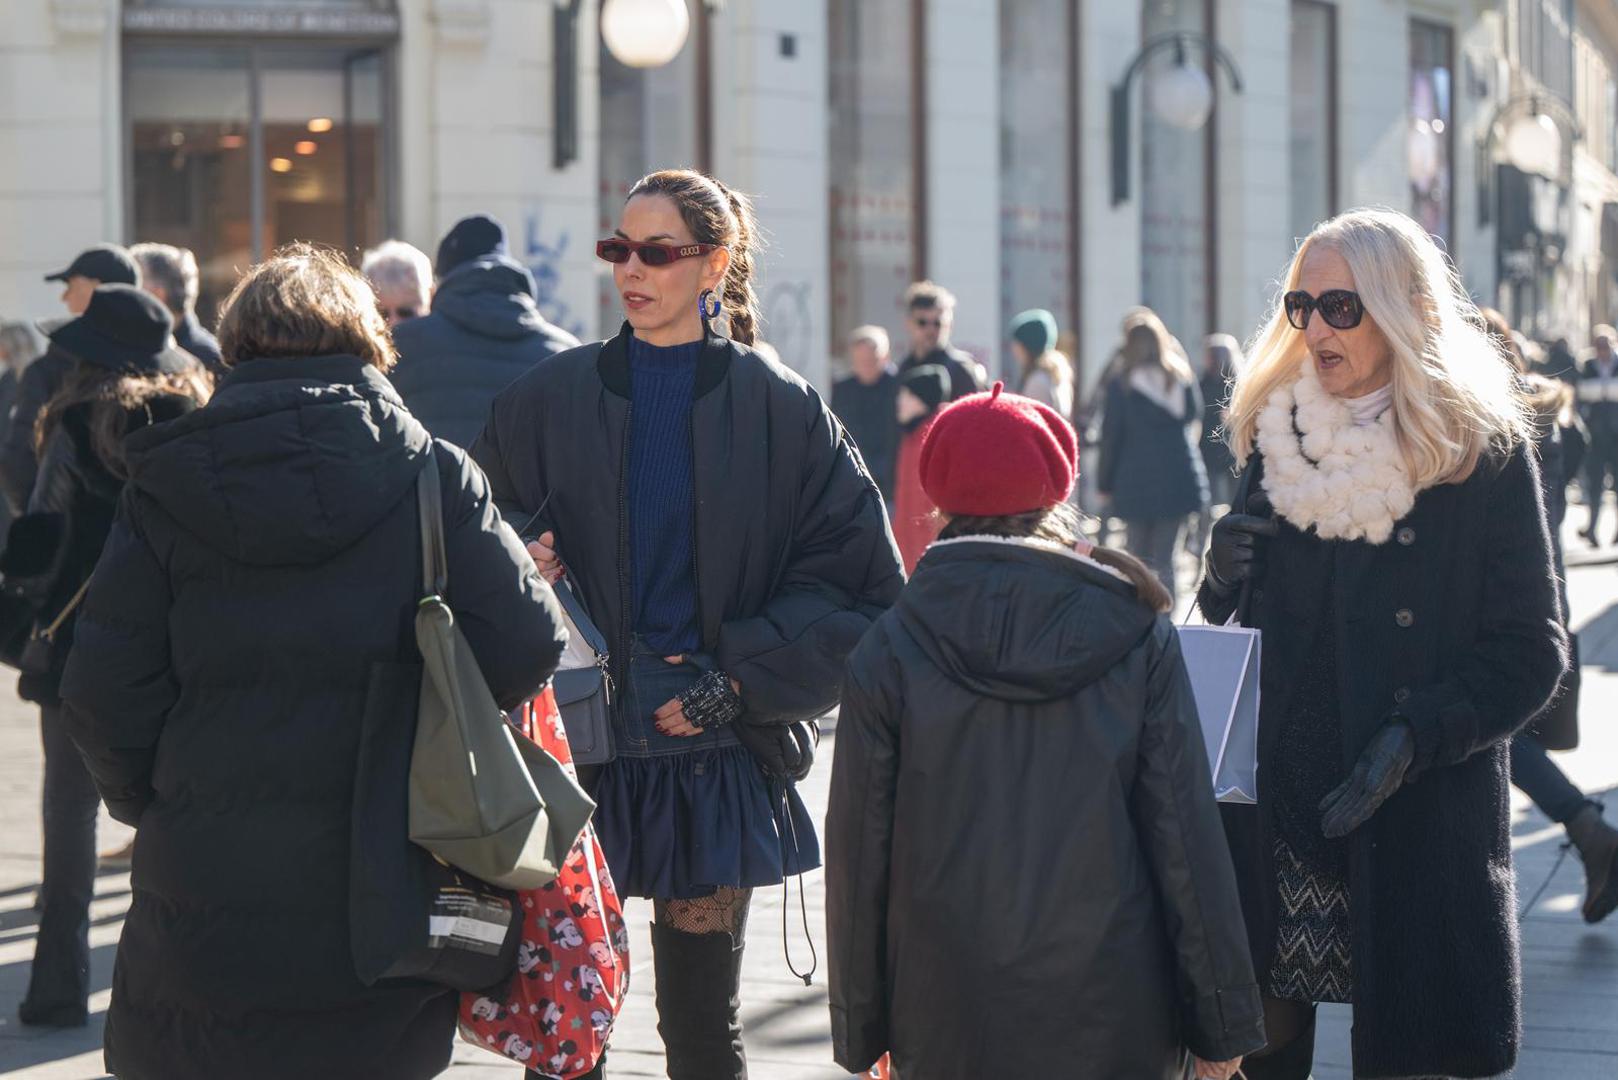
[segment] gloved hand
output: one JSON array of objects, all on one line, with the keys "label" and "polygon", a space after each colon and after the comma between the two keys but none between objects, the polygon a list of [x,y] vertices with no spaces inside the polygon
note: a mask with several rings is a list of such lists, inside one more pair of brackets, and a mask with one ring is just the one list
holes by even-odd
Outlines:
[{"label": "gloved hand", "polygon": [[816,721],[799,722],[783,725],[758,725],[747,722],[745,718],[735,724],[733,729],[742,745],[749,750],[767,774],[773,777],[797,783],[805,779],[811,770],[819,740],[819,727]]},{"label": "gloved hand", "polygon": [[1265,540],[1276,535],[1279,527],[1277,519],[1232,511],[1213,525],[1208,560],[1208,582],[1220,595],[1228,595],[1247,581],[1262,577]]},{"label": "gloved hand", "polygon": [[1394,719],[1385,724],[1374,733],[1346,780],[1323,799],[1320,805],[1323,832],[1326,837],[1334,839],[1348,835],[1369,819],[1380,806],[1401,786],[1415,755],[1414,731],[1406,720]]}]

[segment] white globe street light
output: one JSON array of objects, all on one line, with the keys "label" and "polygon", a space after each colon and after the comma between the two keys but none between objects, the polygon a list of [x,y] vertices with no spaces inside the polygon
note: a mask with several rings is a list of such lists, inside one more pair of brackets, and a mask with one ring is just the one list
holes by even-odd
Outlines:
[{"label": "white globe street light", "polygon": [[1201,129],[1207,121],[1214,104],[1213,86],[1204,71],[1187,63],[1183,54],[1172,68],[1150,76],[1146,86],[1148,104],[1153,113],[1164,122],[1182,130],[1193,131]]},{"label": "white globe street light", "polygon": [[1521,171],[1548,177],[1559,175],[1562,164],[1562,141],[1561,134],[1554,120],[1543,112],[1537,112],[1531,115],[1524,115],[1512,122],[1506,134],[1506,152],[1511,163]]},{"label": "white globe street light", "polygon": [[612,55],[627,67],[650,68],[667,64],[679,53],[688,36],[690,20],[684,0],[607,0],[600,16],[601,35]]}]

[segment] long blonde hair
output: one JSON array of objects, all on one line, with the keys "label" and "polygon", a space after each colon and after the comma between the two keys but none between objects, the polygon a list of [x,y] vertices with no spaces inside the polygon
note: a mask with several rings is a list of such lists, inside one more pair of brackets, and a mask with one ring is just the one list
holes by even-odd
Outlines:
[{"label": "long blonde hair", "polygon": [[1195,377],[1182,348],[1158,315],[1148,307],[1131,309],[1122,322],[1123,340],[1114,363],[1116,372],[1125,378],[1143,368],[1161,376],[1166,391],[1177,383],[1190,384]]},{"label": "long blonde hair", "polygon": [[[1391,346],[1394,426],[1413,486],[1420,489],[1465,478],[1490,448],[1506,449],[1528,438],[1531,430],[1505,354],[1484,329],[1482,318],[1453,269],[1427,232],[1409,216],[1389,209],[1357,209],[1321,223],[1299,247],[1285,276],[1284,292],[1298,288],[1303,260],[1316,245],[1330,247],[1346,260],[1362,302]],[[1248,347],[1246,365],[1237,375],[1226,420],[1227,439],[1238,462],[1245,463],[1253,449],[1259,415],[1275,391],[1293,382],[1309,356],[1303,334],[1291,326],[1279,302]]]}]

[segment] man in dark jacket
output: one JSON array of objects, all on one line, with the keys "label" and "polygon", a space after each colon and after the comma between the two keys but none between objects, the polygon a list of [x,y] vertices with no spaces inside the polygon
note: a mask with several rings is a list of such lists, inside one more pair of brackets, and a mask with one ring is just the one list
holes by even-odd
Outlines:
[{"label": "man in dark jacket", "polygon": [[224,373],[218,341],[201,323],[194,311],[200,288],[199,268],[194,253],[188,249],[157,243],[139,243],[130,248],[130,254],[140,267],[142,287],[160,300],[174,317],[174,336],[179,347],[197,359],[217,378]]},{"label": "man in dark jacket", "polygon": [[[14,514],[21,514],[27,507],[37,467],[34,434],[36,420],[45,403],[54,396],[72,365],[73,358],[53,343],[21,376],[11,423],[0,449],[0,490]],[[71,316],[84,314],[98,284],[140,284],[139,268],[124,248],[104,243],[81,252],[65,270],[46,276],[45,280],[66,283],[61,299]],[[49,333],[62,323],[58,321],[41,326]]]},{"label": "man in dark jacket", "polygon": [[899,367],[901,375],[921,365],[940,365],[949,372],[951,385],[949,399],[953,401],[986,388],[986,380],[982,367],[971,355],[953,347],[950,342],[956,299],[950,291],[929,280],[912,284],[906,291],[907,326],[911,344],[910,353]]},{"label": "man in dark jacket", "polygon": [[899,381],[889,360],[889,339],[883,328],[873,325],[856,328],[849,339],[849,354],[852,374],[834,383],[830,404],[832,411],[842,422],[859,449],[869,471],[878,484],[889,507],[893,505],[895,486],[895,462],[899,437],[899,427],[896,417],[896,403]]},{"label": "man in dark jacket", "polygon": [[[1581,367],[1576,388],[1579,411],[1588,429],[1589,441],[1584,460],[1583,488],[1589,514],[1587,526],[1580,534],[1592,547],[1599,546],[1597,527],[1602,512],[1608,476],[1618,485],[1618,351],[1618,332],[1609,326],[1598,326],[1592,331],[1593,355]],[[1618,545],[1618,533],[1613,542]]]},{"label": "man in dark jacket", "polygon": [[390,377],[410,410],[434,435],[461,446],[469,446],[483,427],[495,395],[543,359],[579,344],[573,336],[546,321],[538,310],[536,285],[528,269],[509,257],[503,227],[492,218],[476,214],[457,223],[439,246],[435,267],[438,283],[429,315],[397,324],[393,332],[400,359]]}]

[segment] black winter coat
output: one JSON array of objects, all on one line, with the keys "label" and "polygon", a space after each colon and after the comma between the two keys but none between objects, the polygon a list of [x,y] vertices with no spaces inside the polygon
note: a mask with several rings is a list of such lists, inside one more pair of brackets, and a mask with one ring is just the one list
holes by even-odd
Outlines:
[{"label": "black winter coat", "polygon": [[76,361],[70,355],[52,343],[43,354],[26,368],[21,376],[9,426],[6,430],[4,443],[0,445],[0,490],[14,513],[21,514],[27,509],[38,466],[35,442],[35,427],[39,414],[62,385]]},{"label": "black winter coat", "polygon": [[[67,408],[45,446],[29,502],[27,523],[20,527],[3,559],[8,587],[26,593],[38,607],[37,629],[60,623],[45,647],[28,650],[29,665],[19,680],[19,697],[47,706],[60,705],[60,681],[73,641],[78,610],[73,601],[97,564],[113,524],[117,503],[124,487],[121,466],[103,459],[91,432],[102,412],[109,413],[112,428],[127,433],[181,416],[197,407],[193,399],[163,392],[128,410],[113,401],[83,402]],[[18,564],[46,568],[45,573],[21,578],[10,569]]]},{"label": "black winter coat", "polygon": [[1202,419],[1203,399],[1195,381],[1185,384],[1183,413],[1178,418],[1129,384],[1127,372],[1114,378],[1107,386],[1102,417],[1098,492],[1111,497],[1110,514],[1123,519],[1151,520],[1186,516],[1205,507],[1209,499],[1207,475],[1195,432]]},{"label": "black winter coat", "polygon": [[573,336],[544,320],[535,303],[535,284],[527,268],[504,256],[488,256],[458,267],[439,282],[429,315],[397,324],[393,335],[400,359],[390,376],[410,412],[434,435],[463,447],[469,447],[483,426],[495,396],[542,359],[580,344]]},{"label": "black winter coat", "polygon": [[899,378],[892,370],[886,370],[875,384],[867,385],[852,375],[833,384],[830,406],[854,441],[868,469],[882,491],[885,500],[891,507],[895,490],[897,456],[901,433],[896,413]]},{"label": "black winter coat", "polygon": [[1025,542],[965,539],[934,544],[895,606],[864,638],[849,661],[837,734],[826,842],[827,914],[834,1056],[842,1066],[859,1071],[890,1049],[900,1074],[922,1080],[1074,1076],[1127,1080],[1181,1080],[1187,1047],[1208,1060],[1226,1060],[1263,1046],[1262,1010],[1190,685],[1173,625],[1138,602],[1130,586],[1087,559]]},{"label": "black winter coat", "polygon": [[[1567,652],[1539,483],[1531,447],[1485,459],[1465,482],[1426,489],[1387,543],[1325,542],[1285,521],[1268,547],[1266,570],[1254,589],[1246,624],[1263,630],[1258,805],[1222,807],[1258,972],[1272,964],[1278,898],[1270,849],[1275,827],[1265,787],[1296,674],[1313,642],[1327,576],[1335,572],[1333,600],[1344,775],[1381,725],[1395,715],[1410,722],[1416,737],[1416,756],[1405,784],[1349,840],[1354,1012],[1353,1057],[1357,1077],[1491,1077],[1512,1067],[1520,1038],[1520,979],[1509,821],[1509,738],[1548,701],[1563,671]],[[1198,601],[1209,623],[1222,624],[1234,611],[1234,599],[1215,596],[1205,581]],[[1262,456],[1250,459],[1253,493],[1264,489]]]},{"label": "black winter coat", "polygon": [[[430,984],[402,980],[368,989],[357,982],[350,947],[350,827],[359,737],[376,675],[418,660],[411,629],[421,570],[415,481],[427,453],[435,453],[441,474],[451,605],[494,695],[507,706],[535,692],[554,669],[565,639],[555,599],[492,506],[485,479],[458,448],[430,440],[379,372],[353,357],[254,360],[233,371],[206,409],[128,439],[132,477],[83,610],[63,689],[66,723],[114,817],[138,826],[132,903],[119,947],[105,1037],[107,1067],[123,1080],[287,1080],[292,1077],[397,1080],[435,1076],[449,1064],[457,996]],[[413,740],[414,714],[396,716],[399,739]]]},{"label": "black winter coat", "polygon": [[[693,534],[701,646],[741,685],[748,724],[776,726],[821,716],[836,705],[844,660],[874,619],[896,599],[904,579],[880,494],[843,429],[816,392],[795,373],[741,345],[716,336],[708,338],[697,361],[692,412]],[[559,555],[611,648],[614,666],[627,660],[631,601],[626,485],[630,409],[627,323],[618,337],[569,351],[544,362],[500,395],[472,454],[488,474],[496,502],[526,539],[554,530]]]}]

